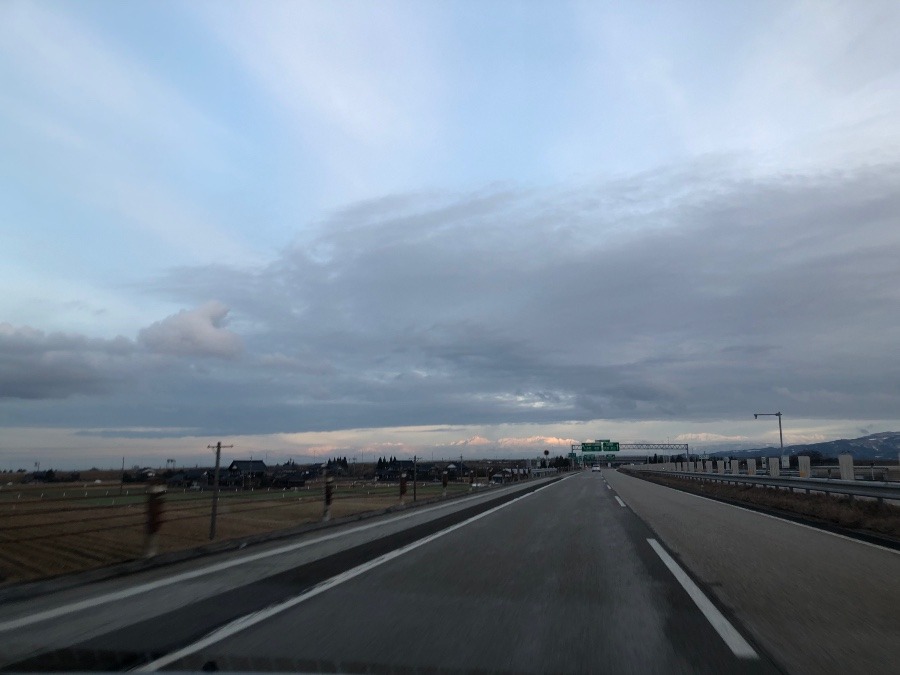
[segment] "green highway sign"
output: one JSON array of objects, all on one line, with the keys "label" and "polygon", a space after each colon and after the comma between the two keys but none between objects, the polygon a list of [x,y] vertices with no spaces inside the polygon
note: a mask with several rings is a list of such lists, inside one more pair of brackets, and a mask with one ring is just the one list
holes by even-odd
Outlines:
[{"label": "green highway sign", "polygon": [[591,443],[581,443],[581,450],[583,453],[590,452],[604,453],[605,452],[619,452],[619,442],[612,442],[608,440],[598,440]]},{"label": "green highway sign", "polygon": [[614,454],[608,454],[606,458],[609,459],[615,459],[616,457],[616,455]]}]

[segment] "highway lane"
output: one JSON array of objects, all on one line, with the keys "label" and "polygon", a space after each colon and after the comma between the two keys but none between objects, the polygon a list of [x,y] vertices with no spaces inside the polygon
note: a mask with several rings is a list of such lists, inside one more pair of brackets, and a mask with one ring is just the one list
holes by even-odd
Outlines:
[{"label": "highway lane", "polygon": [[900,553],[892,551],[670,489],[613,471],[604,471],[610,484],[626,503],[667,543],[680,561],[705,583],[764,647],[789,672],[798,674],[841,673],[896,673],[900,665]]},{"label": "highway lane", "polygon": [[327,672],[465,672],[574,673],[777,672],[763,652],[756,651],[757,658],[738,658],[672,574],[649,541],[654,535],[628,508],[623,508],[600,474],[582,473],[550,486],[404,553],[261,621],[249,615],[242,624],[217,635],[222,639],[150,665],[176,670],[193,670],[211,662],[221,669]]},{"label": "highway lane", "polygon": [[[71,586],[64,580],[39,585],[40,592],[27,592],[32,585],[0,590],[0,669],[54,651],[57,656],[74,655],[79,645],[106,644],[122,630],[156,635],[174,610],[190,611],[192,626],[186,628],[186,635],[218,625],[224,617],[252,610],[272,594],[279,598],[279,584],[286,574],[293,579],[283,587],[292,589],[299,579],[321,579],[381,553],[411,537],[422,536],[466,517],[467,513],[499,499],[510,498],[524,490],[532,490],[548,481],[544,479],[483,490],[470,496],[341,525],[335,524],[320,530],[269,543],[154,568],[104,581]],[[128,661],[120,650],[115,654],[104,653],[93,661],[96,666],[116,667],[116,663]],[[64,658],[54,667],[65,668],[75,660],[85,666],[81,659]],[[187,638],[165,630],[166,638],[177,643]],[[256,593],[261,585],[265,592]]]}]

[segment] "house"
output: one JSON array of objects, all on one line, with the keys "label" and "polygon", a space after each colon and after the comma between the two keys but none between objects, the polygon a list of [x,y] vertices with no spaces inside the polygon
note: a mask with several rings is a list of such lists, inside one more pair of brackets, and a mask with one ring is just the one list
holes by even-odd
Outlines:
[{"label": "house", "polygon": [[206,469],[188,469],[176,473],[167,480],[167,486],[173,488],[178,488],[176,487],[195,489],[206,487],[210,481],[210,470]]},{"label": "house", "polygon": [[460,463],[459,465],[451,463],[444,468],[448,475],[448,479],[452,481],[458,480],[466,476],[469,476],[471,472],[470,468],[463,463]]},{"label": "house", "polygon": [[401,474],[405,473],[408,479],[412,479],[414,468],[418,469],[412,460],[394,460],[383,465],[381,469],[376,469],[376,476],[378,481],[396,481],[400,479]]},{"label": "house", "polygon": [[260,477],[265,475],[267,470],[265,463],[261,460],[234,460],[227,469],[229,473],[235,473],[246,476]]},{"label": "house", "polygon": [[237,486],[250,487],[260,485],[264,480],[268,469],[262,460],[234,460],[229,466],[227,470],[228,478],[228,483]]}]

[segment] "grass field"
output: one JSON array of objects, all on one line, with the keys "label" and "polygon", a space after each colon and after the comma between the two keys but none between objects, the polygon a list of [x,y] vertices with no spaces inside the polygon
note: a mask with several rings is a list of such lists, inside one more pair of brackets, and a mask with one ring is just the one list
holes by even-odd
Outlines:
[{"label": "grass field", "polygon": [[[122,487],[89,483],[68,484],[5,486],[0,491],[0,584],[9,584],[95,568],[139,558],[143,555],[145,540],[147,485],[131,484]],[[219,500],[216,541],[236,539],[319,521],[323,515],[323,488],[320,482],[298,489],[260,489],[244,491],[221,491]],[[208,543],[212,492],[180,490],[166,492],[159,541],[159,553],[188,549]],[[365,482],[337,482],[332,509],[333,518],[386,508],[399,503],[399,486]],[[441,484],[420,484],[416,490],[421,501],[442,495]],[[448,486],[448,496],[470,491],[467,483],[453,483]],[[404,501],[412,502],[411,483]]]}]

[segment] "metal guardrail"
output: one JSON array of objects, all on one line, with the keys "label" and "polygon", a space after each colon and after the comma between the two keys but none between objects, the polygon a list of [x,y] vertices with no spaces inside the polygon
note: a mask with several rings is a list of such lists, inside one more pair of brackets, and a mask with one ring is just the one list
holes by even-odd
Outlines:
[{"label": "metal guardrail", "polygon": [[763,475],[743,475],[699,472],[665,471],[634,467],[642,472],[668,476],[683,477],[718,482],[752,484],[773,487],[789,488],[795,490],[812,491],[873,498],[878,499],[900,500],[900,484],[893,482],[860,481],[814,478],[775,477]]}]

